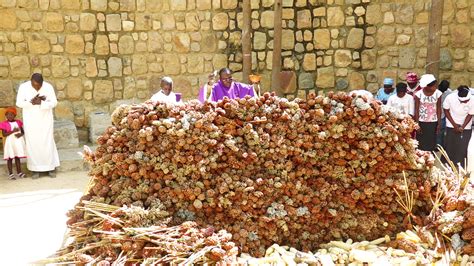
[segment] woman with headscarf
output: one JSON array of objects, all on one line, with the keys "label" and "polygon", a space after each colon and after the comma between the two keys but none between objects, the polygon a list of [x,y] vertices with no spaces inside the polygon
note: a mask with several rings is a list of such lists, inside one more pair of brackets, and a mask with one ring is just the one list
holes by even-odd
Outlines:
[{"label": "woman with headscarf", "polygon": [[420,90],[421,90],[421,87],[418,82],[419,81],[418,76],[415,72],[408,72],[406,75],[406,82],[408,86],[407,89],[407,93],[410,95],[414,96],[414,94]]},{"label": "woman with headscarf", "polygon": [[415,93],[415,114],[414,119],[419,125],[419,130],[417,131],[416,138],[419,143],[418,149],[426,151],[434,151],[436,148],[436,137],[441,128],[441,97],[442,93],[437,88],[436,84],[437,82],[435,77],[431,74],[424,74],[420,80],[420,85],[422,89]]},{"label": "woman with headscarf", "polygon": [[446,126],[445,148],[449,157],[455,164],[460,163],[463,167],[467,156],[468,145],[471,137],[472,129],[472,117],[474,114],[474,100],[471,99],[471,95],[467,86],[462,85],[458,87],[457,92],[447,96],[443,105],[444,111],[447,119]]},{"label": "woman with headscarf", "polygon": [[383,87],[381,88],[380,88],[375,97],[375,99],[380,101],[384,104],[387,104],[389,97],[396,94],[393,86],[394,84],[394,80],[390,78],[385,78],[383,83]]},{"label": "woman with headscarf", "polygon": [[169,77],[162,77],[160,85],[161,89],[158,93],[154,94],[151,98],[151,101],[155,103],[159,102],[168,103],[175,103],[179,102],[179,100],[174,92],[172,92],[173,88],[173,80]]}]

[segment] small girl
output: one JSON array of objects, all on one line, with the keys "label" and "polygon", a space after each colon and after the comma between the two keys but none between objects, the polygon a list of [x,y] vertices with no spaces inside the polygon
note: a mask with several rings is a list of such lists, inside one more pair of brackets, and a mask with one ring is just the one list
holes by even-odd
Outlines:
[{"label": "small girl", "polygon": [[15,180],[17,178],[13,173],[12,166],[13,158],[15,162],[18,178],[24,178],[25,174],[21,170],[20,158],[26,158],[25,145],[25,141],[23,137],[24,133],[22,121],[15,119],[17,113],[15,107],[11,107],[6,109],[5,116],[7,120],[1,123],[0,124],[0,129],[2,129],[3,136],[6,137],[4,148],[4,159],[7,160],[7,164],[9,173],[9,179]]}]

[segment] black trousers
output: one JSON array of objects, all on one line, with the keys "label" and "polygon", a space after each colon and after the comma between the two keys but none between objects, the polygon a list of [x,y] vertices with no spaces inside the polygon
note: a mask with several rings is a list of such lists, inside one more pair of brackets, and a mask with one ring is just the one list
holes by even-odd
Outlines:
[{"label": "black trousers", "polygon": [[419,122],[419,125],[421,129],[421,134],[417,132],[416,137],[416,138],[419,143],[418,149],[420,150],[427,151],[435,151],[436,147],[436,140],[437,136],[436,131],[437,123],[439,122]]},{"label": "black trousers", "polygon": [[447,127],[446,130],[446,135],[444,143],[445,143],[445,149],[451,161],[456,164],[460,163],[465,168],[465,161],[467,157],[468,146],[472,133],[472,129],[466,130],[465,129],[462,133],[458,133],[452,128]]}]

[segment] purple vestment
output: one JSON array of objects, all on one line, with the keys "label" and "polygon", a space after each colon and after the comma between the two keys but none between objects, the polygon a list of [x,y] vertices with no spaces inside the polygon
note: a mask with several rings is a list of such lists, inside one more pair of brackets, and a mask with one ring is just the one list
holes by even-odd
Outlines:
[{"label": "purple vestment", "polygon": [[[254,91],[253,86],[237,82],[232,82],[230,88],[225,87],[220,80],[212,87],[210,100],[216,102],[223,99],[225,97],[232,99],[243,98],[247,95],[254,97],[255,95]],[[206,97],[205,86],[200,91],[198,99],[202,102],[207,101]]]}]

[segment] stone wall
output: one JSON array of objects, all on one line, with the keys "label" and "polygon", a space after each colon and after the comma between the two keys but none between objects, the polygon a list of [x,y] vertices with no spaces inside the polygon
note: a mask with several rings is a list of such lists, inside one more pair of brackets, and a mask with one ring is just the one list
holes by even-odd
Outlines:
[{"label": "stone wall", "polygon": [[116,102],[139,101],[145,100],[158,90],[160,78],[165,75],[174,77],[176,90],[183,93],[184,99],[191,99],[197,95],[199,85],[207,81],[207,73],[227,65],[226,44],[222,37],[224,33],[220,29],[227,27],[227,14],[224,9],[232,9],[236,7],[218,1],[204,0],[108,0],[0,0],[0,106],[13,105],[18,85],[29,78],[33,72],[42,72],[46,80],[55,86],[59,103],[56,109],[56,118],[73,120],[78,128],[89,127],[88,114],[97,111],[110,111],[116,106]]},{"label": "stone wall", "polygon": [[[185,99],[195,98],[199,88],[206,80],[209,72],[227,65],[236,72],[236,78],[241,79],[242,59],[241,46],[242,0],[0,0],[0,106],[12,105],[18,84],[28,79],[32,72],[40,72],[55,86],[60,103],[56,109],[56,118],[73,120],[78,128],[89,127],[89,114],[98,111],[110,111],[119,102],[142,101],[158,89],[161,76],[170,75],[175,81],[175,91],[182,92]],[[430,0],[407,1],[365,0],[283,0],[283,68],[297,72],[299,90],[286,92],[289,97],[304,97],[307,92],[331,89],[344,90],[366,88],[375,92],[384,77],[389,76],[401,81],[407,71],[413,70],[423,74],[426,63],[428,26]],[[451,79],[453,88],[462,83],[474,86],[474,49],[471,36],[474,29],[470,21],[474,19],[474,0],[445,0],[441,47],[441,79]],[[263,75],[263,90],[269,90],[273,42],[273,0],[252,0],[253,54],[253,71]]]},{"label": "stone wall", "polygon": [[[404,81],[406,71],[415,71],[420,74],[425,73],[427,50],[428,23],[431,6],[431,0],[412,1],[404,0],[393,1],[381,0],[283,0],[283,44],[282,61],[283,69],[296,71],[298,75],[298,92],[287,91],[288,97],[304,97],[308,92],[332,89],[347,90],[367,88],[373,92],[378,89],[384,77],[391,77],[398,81]],[[463,84],[474,86],[474,46],[471,41],[471,33],[474,29],[470,21],[474,19],[474,1],[464,0],[445,0],[441,42],[440,79],[449,79],[453,88]],[[273,1],[252,1],[252,27],[254,31],[253,42],[253,67],[255,72],[263,72],[264,87],[268,88],[271,69],[273,41]],[[235,70],[241,69],[241,54],[236,47],[236,56],[229,56],[229,66]],[[239,30],[228,30],[230,35],[240,35]]]}]

